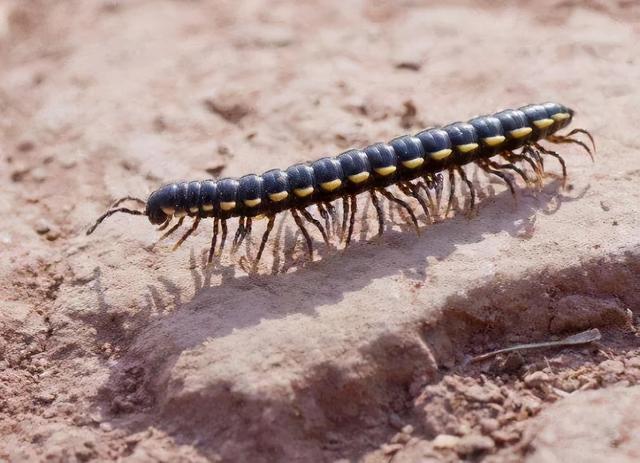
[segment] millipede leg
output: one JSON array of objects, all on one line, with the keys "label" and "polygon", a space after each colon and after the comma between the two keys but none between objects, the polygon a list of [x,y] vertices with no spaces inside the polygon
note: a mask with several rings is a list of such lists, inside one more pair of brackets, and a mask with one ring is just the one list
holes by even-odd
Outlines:
[{"label": "millipede leg", "polygon": [[296,209],[291,209],[291,213],[293,217],[295,222],[300,229],[305,239],[310,259],[313,259],[313,247],[311,238],[303,222],[298,214]]},{"label": "millipede leg", "polygon": [[378,226],[378,236],[382,235],[384,231],[384,212],[377,196],[374,190],[371,190],[370,193],[371,199],[377,214]]},{"label": "millipede leg", "polygon": [[436,209],[437,211],[436,216],[440,218],[441,202],[444,186],[443,177],[439,172],[435,177],[436,204]]},{"label": "millipede leg", "polygon": [[496,162],[492,161],[488,161],[489,165],[493,168],[497,170],[504,169],[508,169],[512,170],[518,174],[524,181],[526,185],[531,185],[531,180],[527,176],[524,171],[509,161],[505,164],[500,164]]},{"label": "millipede leg", "polygon": [[586,135],[589,139],[592,145],[594,154],[597,151],[594,139],[590,132],[584,129],[578,128],[572,130],[565,136],[569,137],[575,134],[580,133]]},{"label": "millipede leg", "polygon": [[473,213],[475,209],[476,197],[476,192],[473,184],[468,178],[463,168],[458,166],[456,170],[457,170],[461,178],[466,184],[469,190],[470,198],[470,214],[474,214]]},{"label": "millipede leg", "polygon": [[269,216],[266,230],[263,234],[257,255],[253,266],[255,270],[260,260],[264,250],[270,234],[274,226],[275,220],[275,216]]},{"label": "millipede leg", "polygon": [[328,211],[332,222],[333,224],[333,233],[335,236],[338,232],[337,230],[338,224],[336,210],[336,208],[329,202],[325,202],[324,205]]},{"label": "millipede leg", "polygon": [[247,246],[249,246],[251,241],[252,223],[252,218],[248,217],[245,224],[245,233],[243,237],[241,239],[239,245],[245,240],[246,240]]},{"label": "millipede leg", "polygon": [[183,215],[173,227],[166,232],[158,239],[154,245],[165,239],[175,232],[182,224],[184,221],[185,217]]},{"label": "millipede leg", "polygon": [[221,255],[223,251],[225,244],[228,232],[228,228],[226,219],[221,219],[221,226],[222,230],[221,243],[218,251],[218,255]]},{"label": "millipede leg", "polygon": [[213,226],[213,234],[210,247],[207,261],[209,264],[212,262],[215,250],[215,249],[217,238],[219,227],[219,220],[216,216],[214,219]]},{"label": "millipede leg", "polygon": [[[246,217],[245,222],[242,227],[242,230],[240,235],[238,238],[237,243],[234,244],[234,251],[231,252],[234,252],[238,250],[246,238],[250,235],[252,227],[252,218],[250,217]],[[249,241],[248,239],[247,244]]]},{"label": "millipede leg", "polygon": [[585,149],[594,163],[595,161],[593,154],[590,148],[583,142],[574,138],[566,136],[559,136],[554,135],[546,138],[553,143],[563,144],[572,143],[577,144]]},{"label": "millipede leg", "polygon": [[310,214],[307,210],[303,209],[299,209],[299,211],[305,219],[314,225],[320,232],[326,245],[329,246],[329,241],[327,233],[324,228],[322,224]]},{"label": "millipede leg", "polygon": [[357,200],[355,196],[351,194],[350,199],[350,208],[351,210],[350,215],[348,232],[345,244],[345,248],[349,245],[351,240],[354,228],[356,214],[357,212]]},{"label": "millipede leg", "polygon": [[548,149],[541,145],[537,143],[534,145],[543,153],[553,157],[557,159],[561,165],[563,177],[563,188],[566,184],[567,176],[567,171],[566,164],[563,158],[556,152]]},{"label": "millipede leg", "polygon": [[171,222],[172,220],[172,216],[171,216],[167,218],[167,219],[161,226],[156,229],[158,231],[162,231],[166,229]]},{"label": "millipede leg", "polygon": [[542,175],[539,170],[537,164],[531,159],[527,156],[523,154],[517,154],[513,152],[509,151],[510,152],[503,153],[503,158],[504,157],[509,161],[523,161],[530,165],[534,172],[536,178],[535,182],[540,188],[542,185]]},{"label": "millipede leg", "polygon": [[327,233],[327,236],[331,236],[331,224],[329,214],[328,212],[322,203],[318,203],[317,206],[319,212],[325,223],[325,229]]},{"label": "millipede leg", "polygon": [[514,199],[517,204],[517,197],[515,192],[515,188],[511,179],[503,173],[499,171],[492,169],[486,165],[481,165],[481,168],[487,173],[495,175],[503,180],[507,185]]},{"label": "millipede leg", "polygon": [[423,177],[424,182],[420,182],[418,185],[425,193],[432,213],[431,221],[434,222],[437,217],[439,213],[434,202],[431,194],[430,189],[435,188],[436,184],[433,179],[428,174]]},{"label": "millipede leg", "polygon": [[415,228],[418,235],[420,234],[419,226],[417,220],[413,211],[409,205],[404,201],[398,198],[391,193],[387,190],[381,188],[376,191],[378,191],[389,200],[397,204],[406,210],[411,218]]},{"label": "millipede leg", "polygon": [[188,237],[197,229],[201,219],[198,215],[194,221],[191,228],[175,243],[172,249],[172,251],[173,251],[177,250]]},{"label": "millipede leg", "polygon": [[231,253],[235,253],[239,245],[239,241],[240,237],[244,234],[245,230],[245,218],[246,217],[243,216],[239,217],[238,225],[232,244],[232,248]]},{"label": "millipede leg", "polygon": [[527,146],[523,147],[522,154],[525,158],[530,160],[536,167],[536,173],[538,181],[538,187],[542,188],[543,184],[543,180],[545,175],[544,168],[540,161],[541,161],[539,154],[534,151],[531,147],[527,145]]},{"label": "millipede leg", "polygon": [[539,152],[531,147],[532,146],[528,146],[527,149],[528,151],[532,156],[538,163],[539,164],[541,173],[544,175],[545,171],[544,166],[544,161]]},{"label": "millipede leg", "polygon": [[341,228],[340,237],[340,241],[342,242],[347,229],[347,223],[349,216],[349,200],[347,196],[342,197],[342,206],[343,214]]},{"label": "millipede leg", "polygon": [[446,220],[452,207],[455,194],[456,183],[455,180],[455,174],[453,169],[449,169],[449,188],[450,186],[449,196],[444,216]]},{"label": "millipede leg", "polygon": [[425,202],[424,198],[420,194],[420,184],[413,184],[408,182],[404,185],[407,190],[408,195],[409,195],[416,199],[420,205],[424,212],[427,219],[427,223],[431,223],[431,213],[430,215],[429,205]]}]

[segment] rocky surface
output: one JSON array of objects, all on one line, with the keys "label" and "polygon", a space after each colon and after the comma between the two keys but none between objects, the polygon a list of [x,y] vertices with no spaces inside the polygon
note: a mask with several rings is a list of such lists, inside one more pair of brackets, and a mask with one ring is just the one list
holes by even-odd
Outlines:
[{"label": "rocky surface", "polygon": [[[637,331],[640,302],[640,158],[636,122],[640,116],[637,52],[640,12],[634,2],[522,2],[518,8],[497,2],[311,2],[99,1],[14,1],[0,3],[0,160],[2,167],[0,254],[0,458],[13,461],[386,461],[521,461],[638,459],[638,423],[628,412],[640,380]],[[517,205],[503,186],[478,175],[482,207],[471,220],[462,213],[426,228],[418,238],[397,216],[380,240],[371,216],[356,228],[360,239],[346,251],[321,248],[315,262],[306,262],[300,241],[287,222],[256,275],[244,272],[238,254],[204,267],[210,229],[204,226],[179,250],[170,254],[170,245],[151,247],[158,234],[140,217],[115,216],[89,238],[83,232],[113,199],[129,194],[143,197],[165,182],[267,170],[502,108],[555,99],[577,110],[575,124],[593,131],[599,148],[595,165],[577,147],[561,147],[571,173],[567,189],[551,174],[540,193],[519,189]],[[471,356],[518,343],[553,340],[592,327],[603,331],[599,344],[513,353],[473,364]]]}]

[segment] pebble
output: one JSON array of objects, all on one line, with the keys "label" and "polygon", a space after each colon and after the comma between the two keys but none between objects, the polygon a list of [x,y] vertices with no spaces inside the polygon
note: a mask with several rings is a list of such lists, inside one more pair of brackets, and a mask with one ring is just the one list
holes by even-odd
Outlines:
[{"label": "pebble", "polygon": [[34,229],[38,234],[43,235],[47,233],[51,230],[51,225],[43,219],[39,219],[34,226]]},{"label": "pebble", "polygon": [[525,376],[524,381],[525,384],[530,387],[536,387],[548,382],[550,380],[549,376],[545,373],[541,371],[537,371]]},{"label": "pebble", "polygon": [[432,443],[434,448],[447,449],[451,449],[457,446],[458,442],[460,441],[460,437],[452,435],[446,434],[440,434],[435,437]]},{"label": "pebble", "polygon": [[460,439],[455,447],[458,454],[463,455],[469,455],[477,453],[490,451],[495,448],[495,443],[492,438],[478,434],[468,434]]},{"label": "pebble", "polygon": [[492,402],[501,402],[503,399],[498,388],[492,387],[487,386],[483,387],[479,385],[473,385],[463,391],[463,394],[469,399],[474,401],[483,403]]},{"label": "pebble", "polygon": [[403,427],[401,431],[405,434],[410,435],[414,432],[414,427],[411,425],[407,425]]},{"label": "pebble", "polygon": [[519,435],[517,432],[500,430],[497,430],[490,434],[491,436],[496,442],[501,443],[513,442],[519,439]]},{"label": "pebble", "polygon": [[402,449],[405,446],[401,444],[382,444],[381,449],[385,455],[389,455],[397,452]]},{"label": "pebble", "polygon": [[621,361],[617,360],[605,360],[599,364],[600,368],[613,373],[618,374],[622,374],[625,369],[624,365]]},{"label": "pebble", "polygon": [[485,419],[481,419],[479,423],[482,430],[485,434],[489,434],[499,429],[500,424],[499,424],[498,420],[497,420],[493,418],[483,418]]},{"label": "pebble", "polygon": [[48,174],[46,169],[43,167],[37,167],[31,171],[31,176],[33,180],[39,183],[40,183],[47,179]]},{"label": "pebble", "polygon": [[640,357],[634,357],[627,360],[626,361],[626,366],[632,368],[640,368]]}]

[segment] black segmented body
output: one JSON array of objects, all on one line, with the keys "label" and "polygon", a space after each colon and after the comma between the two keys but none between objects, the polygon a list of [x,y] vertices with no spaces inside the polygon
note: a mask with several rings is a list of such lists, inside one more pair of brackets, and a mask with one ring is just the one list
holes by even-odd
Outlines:
[{"label": "black segmented body", "polygon": [[163,224],[170,215],[229,218],[239,216],[249,217],[272,214],[291,208],[303,208],[318,202],[328,202],[345,195],[358,194],[368,190],[418,178],[428,173],[437,173],[451,166],[458,166],[493,156],[499,152],[521,148],[525,143],[541,140],[572,122],[573,110],[556,103],[523,106],[516,110],[505,110],[496,114],[477,117],[467,122],[456,122],[441,128],[428,129],[413,136],[403,136],[386,143],[377,143],[360,150],[351,150],[332,158],[328,157],[309,163],[293,165],[284,171],[275,169],[260,175],[250,174],[237,179],[227,178],[215,181],[211,180],[175,183],[164,186],[150,195],[146,207],[146,214],[153,224]]},{"label": "black segmented body", "polygon": [[[327,157],[308,163],[295,164],[285,170],[273,169],[259,175],[251,174],[238,178],[173,183],[162,187],[151,194],[146,202],[137,198],[126,197],[118,201],[87,231],[89,235],[107,217],[116,212],[147,216],[153,224],[161,224],[164,230],[175,217],[179,222],[162,236],[161,240],[180,227],[185,216],[194,217],[193,227],[177,242],[176,248],[196,229],[201,219],[214,217],[214,231],[209,256],[211,262],[218,233],[218,224],[222,223],[222,250],[227,233],[226,219],[239,216],[239,227],[233,244],[239,244],[251,230],[251,218],[266,215],[269,222],[256,258],[258,263],[277,214],[288,209],[305,237],[310,255],[312,251],[311,239],[298,213],[317,227],[328,243],[329,213],[335,217],[332,201],[343,197],[342,236],[345,232],[348,213],[350,218],[346,244],[350,241],[357,207],[356,196],[366,192],[370,194],[378,215],[379,233],[383,231],[383,213],[376,193],[404,208],[417,228],[417,220],[409,205],[385,189],[396,184],[401,192],[416,199],[429,219],[432,212],[437,216],[442,188],[441,172],[448,172],[450,194],[445,216],[449,212],[455,192],[455,175],[459,175],[469,190],[472,210],[475,203],[475,188],[461,167],[472,162],[489,174],[497,176],[506,182],[513,195],[514,189],[510,176],[514,171],[530,185],[530,177],[516,163],[525,162],[532,168],[539,184],[544,173],[543,154],[558,158],[566,178],[566,166],[560,155],[538,144],[543,140],[555,143],[575,143],[592,152],[583,142],[571,137],[575,133],[584,133],[593,141],[591,135],[583,129],[575,129],[566,135],[557,135],[558,131],[571,123],[574,111],[556,102],[530,105],[473,118],[467,122],[459,122],[396,138],[387,143],[376,143],[363,149],[352,149],[333,157]],[[126,200],[134,200],[146,206],[144,212],[116,206]],[[314,203],[325,220],[327,230],[305,209]],[[430,189],[436,192],[437,206],[435,213]],[[421,194],[421,189],[427,194],[427,200]]]}]

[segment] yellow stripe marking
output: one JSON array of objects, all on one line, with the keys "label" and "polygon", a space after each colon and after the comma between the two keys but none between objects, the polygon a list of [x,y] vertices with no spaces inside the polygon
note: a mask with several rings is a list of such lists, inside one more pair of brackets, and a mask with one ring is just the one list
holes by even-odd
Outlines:
[{"label": "yellow stripe marking", "polygon": [[553,115],[550,117],[556,121],[560,121],[568,119],[571,117],[570,113],[557,113]]},{"label": "yellow stripe marking", "polygon": [[249,207],[254,207],[260,204],[261,203],[261,199],[259,198],[255,198],[257,199],[248,199],[243,201],[246,206]]},{"label": "yellow stripe marking", "polygon": [[340,187],[342,183],[341,179],[336,179],[331,181],[322,183],[320,185],[323,190],[328,191],[333,191]]},{"label": "yellow stripe marking", "polygon": [[193,207],[189,209],[191,213],[195,213],[199,211],[199,208],[197,207]]},{"label": "yellow stripe marking", "polygon": [[479,145],[476,143],[467,143],[469,144],[457,145],[457,147],[456,147],[460,152],[465,153],[470,152],[478,148]]},{"label": "yellow stripe marking", "polygon": [[452,151],[451,149],[443,149],[438,151],[429,153],[429,155],[432,159],[437,160],[442,160],[446,158],[450,155],[451,155]]},{"label": "yellow stripe marking", "polygon": [[550,118],[546,118],[544,119],[537,120],[532,122],[537,128],[542,129],[551,126],[554,122],[554,120]]},{"label": "yellow stripe marking", "polygon": [[424,163],[424,158],[415,158],[415,159],[404,161],[401,163],[406,167],[412,169],[416,168],[420,166]]},{"label": "yellow stripe marking", "polygon": [[314,189],[312,186],[308,186],[310,187],[294,189],[294,194],[299,197],[304,197],[308,196],[313,193]]},{"label": "yellow stripe marking", "polygon": [[174,208],[170,208],[166,207],[167,208],[161,208],[164,213],[169,216],[173,215],[175,213],[175,209]]},{"label": "yellow stripe marking", "polygon": [[204,211],[210,211],[214,209],[214,205],[212,204],[205,204],[201,206]]},{"label": "yellow stripe marking", "polygon": [[187,215],[186,211],[176,211],[174,215],[175,215],[176,218],[180,218],[185,216]]},{"label": "yellow stripe marking", "polygon": [[283,191],[277,193],[269,194],[269,199],[274,202],[278,202],[283,200],[287,198],[288,197],[288,193],[287,191]]},{"label": "yellow stripe marking", "polygon": [[220,204],[220,208],[224,211],[228,211],[234,209],[236,206],[236,202],[234,201],[231,201],[227,202],[221,202]]},{"label": "yellow stripe marking", "polygon": [[514,138],[522,138],[528,135],[532,132],[532,128],[528,127],[522,127],[524,128],[520,128],[512,130],[508,133]]},{"label": "yellow stripe marking", "polygon": [[505,137],[501,135],[496,135],[498,136],[487,137],[483,139],[484,143],[489,146],[493,147],[501,144],[505,141]]},{"label": "yellow stripe marking", "polygon": [[262,220],[266,218],[266,215],[264,214],[259,214],[255,216],[252,218],[255,220]]},{"label": "yellow stripe marking", "polygon": [[385,166],[387,167],[383,167],[374,169],[376,173],[377,173],[382,176],[386,176],[391,174],[395,172],[396,170],[396,166]]},{"label": "yellow stripe marking", "polygon": [[349,176],[348,175],[348,179],[352,182],[357,184],[365,181],[369,178],[370,174],[369,172],[365,171],[360,173]]}]

